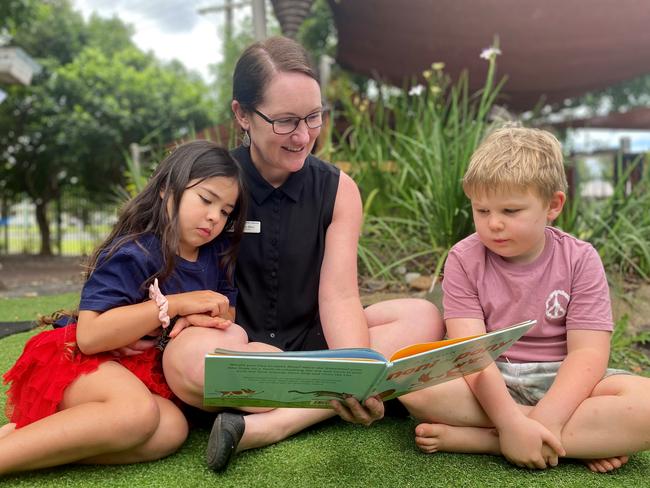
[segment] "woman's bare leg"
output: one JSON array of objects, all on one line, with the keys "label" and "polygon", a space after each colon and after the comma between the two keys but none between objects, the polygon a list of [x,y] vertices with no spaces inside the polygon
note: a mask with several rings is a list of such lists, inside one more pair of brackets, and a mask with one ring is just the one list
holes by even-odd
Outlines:
[{"label": "woman's bare leg", "polygon": [[234,324],[225,330],[199,327],[190,327],[185,329],[167,344],[163,356],[163,367],[166,380],[173,392],[184,402],[200,409],[213,410],[204,408],[203,401],[204,377],[204,360],[205,354],[212,351],[216,348],[222,348],[240,351],[280,351],[276,347],[266,344],[248,341],[248,336],[241,326]]}]

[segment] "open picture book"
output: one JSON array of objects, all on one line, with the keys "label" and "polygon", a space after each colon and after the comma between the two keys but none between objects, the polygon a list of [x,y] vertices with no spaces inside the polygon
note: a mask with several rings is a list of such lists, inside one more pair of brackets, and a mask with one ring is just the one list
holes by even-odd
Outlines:
[{"label": "open picture book", "polygon": [[356,348],[292,352],[248,353],[217,349],[205,357],[204,405],[209,406],[239,407],[244,406],[296,407],[331,408],[330,400],[342,400],[352,395],[360,401],[376,395],[386,400],[482,370],[518,340],[537,321],[528,321],[481,335],[411,345],[396,352],[388,360],[372,349]]}]

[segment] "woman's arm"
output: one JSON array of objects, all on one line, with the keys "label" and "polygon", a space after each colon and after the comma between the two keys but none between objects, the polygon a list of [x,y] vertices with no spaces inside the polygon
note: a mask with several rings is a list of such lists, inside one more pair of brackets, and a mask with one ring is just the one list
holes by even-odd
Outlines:
[{"label": "woman's arm", "polygon": [[367,323],[360,300],[358,287],[357,264],[358,241],[362,225],[362,206],[360,193],[354,181],[341,171],[332,220],[328,228],[325,243],[325,250],[319,286],[319,306],[321,322],[329,348],[352,347],[369,347],[369,335]]}]

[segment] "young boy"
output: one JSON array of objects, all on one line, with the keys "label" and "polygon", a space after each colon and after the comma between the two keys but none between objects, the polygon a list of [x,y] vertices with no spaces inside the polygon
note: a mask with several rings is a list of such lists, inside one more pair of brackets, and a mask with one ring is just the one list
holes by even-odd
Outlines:
[{"label": "young boy", "polygon": [[449,338],[483,333],[529,319],[536,319],[538,323],[494,364],[479,373],[404,396],[402,400],[413,416],[425,422],[415,428],[416,445],[426,453],[439,451],[501,454],[517,466],[540,469],[557,465],[559,457],[581,458],[595,472],[612,471],[627,462],[629,454],[650,448],[650,379],[607,368],[611,333],[613,327],[607,281],[599,255],[591,245],[548,225],[560,215],[565,201],[566,180],[560,143],[547,131],[522,128],[502,128],[487,137],[473,155],[463,181],[463,189],[471,201],[476,232],[453,247],[446,262],[443,281],[444,315]]}]

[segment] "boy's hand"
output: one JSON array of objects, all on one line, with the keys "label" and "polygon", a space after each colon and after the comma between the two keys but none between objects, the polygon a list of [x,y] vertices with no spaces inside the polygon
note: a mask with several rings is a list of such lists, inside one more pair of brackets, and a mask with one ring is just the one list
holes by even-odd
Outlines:
[{"label": "boy's hand", "polygon": [[221,317],[213,317],[207,314],[201,313],[193,314],[177,318],[178,319],[170,332],[169,337],[172,338],[176,337],[185,327],[194,326],[221,329],[225,329],[231,326],[233,322],[229,319]]},{"label": "boy's hand", "polygon": [[[541,418],[537,418],[535,409],[533,409],[528,415],[529,418],[538,422],[545,426],[560,442],[562,438],[561,434],[563,426],[560,424],[551,424],[544,422]],[[559,461],[558,454],[552,447],[545,443],[542,449],[542,454],[544,458],[549,466],[554,467],[558,465]]]},{"label": "boy's hand", "polygon": [[384,415],[384,403],[377,397],[371,397],[366,400],[363,405],[352,396],[342,401],[333,400],[330,402],[334,410],[340,417],[349,422],[354,423],[359,423],[368,426],[377,420],[380,420]]},{"label": "boy's hand", "polygon": [[[565,452],[559,439],[549,430],[540,423],[523,415],[513,420],[503,427],[499,428],[499,440],[501,451],[508,461],[520,467],[526,467],[532,469],[546,469],[554,459],[556,463],[557,456],[564,456]],[[546,445],[554,455],[543,450]]]}]

